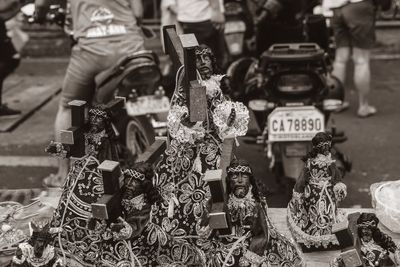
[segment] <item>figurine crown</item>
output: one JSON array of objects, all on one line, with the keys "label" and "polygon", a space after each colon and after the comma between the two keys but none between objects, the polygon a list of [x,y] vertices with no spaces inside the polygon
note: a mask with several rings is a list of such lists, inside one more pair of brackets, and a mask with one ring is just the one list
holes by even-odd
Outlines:
[{"label": "figurine crown", "polygon": [[245,173],[252,174],[251,168],[249,166],[240,165],[233,167],[229,167],[227,171],[229,173],[227,174],[236,173]]}]

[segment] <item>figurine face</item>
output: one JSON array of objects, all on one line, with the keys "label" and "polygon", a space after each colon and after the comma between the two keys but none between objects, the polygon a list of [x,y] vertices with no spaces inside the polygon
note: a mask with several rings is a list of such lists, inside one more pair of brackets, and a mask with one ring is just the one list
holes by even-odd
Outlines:
[{"label": "figurine face", "polygon": [[203,53],[196,53],[196,67],[198,71],[199,71],[202,78],[202,79],[206,80],[210,79],[210,78],[213,73],[213,69],[211,56],[209,53],[205,52]]},{"label": "figurine face", "polygon": [[250,177],[248,174],[242,173],[234,173],[230,175],[230,183],[231,191],[236,197],[240,198],[244,198],[247,194],[249,192],[250,186]]},{"label": "figurine face", "polygon": [[91,132],[96,133],[100,132],[105,129],[105,122],[103,117],[99,116],[90,116],[89,119],[90,128]]},{"label": "figurine face", "polygon": [[37,237],[34,244],[34,253],[35,257],[40,258],[42,257],[43,253],[44,250],[48,243],[46,239],[41,237]]},{"label": "figurine face", "polygon": [[131,179],[131,180],[126,186],[126,190],[123,196],[124,199],[131,199],[145,192],[142,186],[141,182],[135,179]]},{"label": "figurine face", "polygon": [[370,242],[368,241],[372,240],[372,229],[368,227],[362,227],[361,230],[361,239],[365,242]]}]

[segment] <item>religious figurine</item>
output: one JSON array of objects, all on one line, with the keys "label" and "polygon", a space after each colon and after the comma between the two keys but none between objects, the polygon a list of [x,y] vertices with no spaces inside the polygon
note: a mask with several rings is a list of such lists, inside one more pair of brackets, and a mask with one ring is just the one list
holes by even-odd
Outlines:
[{"label": "religious figurine", "polygon": [[[89,117],[88,121],[83,128],[85,150],[85,154],[82,158],[75,160],[63,186],[63,190],[58,207],[55,211],[52,222],[52,226],[62,228],[62,233],[57,238],[56,246],[60,246],[62,253],[70,258],[71,262],[77,262],[82,265],[93,265],[97,259],[96,258],[102,238],[90,231],[87,227],[88,221],[91,217],[91,204],[97,201],[103,194],[103,182],[101,174],[97,167],[105,160],[111,160],[118,161],[113,129],[110,122],[110,118],[104,107],[99,106],[90,109],[88,113]],[[68,155],[68,146],[53,142],[47,150],[56,154]]]},{"label": "religious figurine", "polygon": [[206,204],[211,195],[207,184],[203,179],[205,171],[219,169],[222,139],[246,135],[249,116],[248,110],[243,104],[229,101],[224,95],[220,87],[221,76],[215,75],[214,56],[209,48],[198,47],[196,51],[196,59],[199,75],[200,84],[206,86],[206,120],[193,123],[189,121],[189,114],[188,103],[183,84],[183,76],[178,74],[178,80],[172,100],[167,124],[170,137],[169,145],[156,168],[155,185],[160,191],[163,201],[154,205],[152,209],[152,218],[139,239],[132,243],[133,251],[140,251],[138,258],[144,266],[188,266],[194,264],[204,266],[205,260],[202,252],[196,243],[200,230],[200,221],[206,208]]},{"label": "religious figurine", "polygon": [[55,250],[53,245],[51,245],[54,239],[52,235],[56,234],[59,230],[50,227],[50,220],[45,219],[45,220],[30,221],[31,236],[27,242],[20,243],[12,260],[10,266],[13,267],[60,267],[64,266],[62,260],[58,256]]},{"label": "religious figurine", "polygon": [[293,191],[293,196],[288,206],[288,221],[289,227],[296,241],[309,249],[326,249],[339,244],[334,234],[332,234],[332,225],[342,221],[346,218],[338,208],[338,203],[345,198],[347,193],[345,184],[341,182],[341,171],[336,167],[335,162],[331,157],[330,153],[332,138],[328,133],[321,132],[316,134],[312,141],[313,146],[311,151],[304,160],[305,166],[297,181]]},{"label": "religious figurine", "polygon": [[[207,266],[300,266],[305,266],[301,253],[294,242],[283,235],[279,233],[268,217],[267,205],[264,199],[260,198],[255,179],[250,164],[245,160],[235,158],[227,168],[227,187],[228,201],[227,205],[231,223],[232,231],[232,235],[216,236],[211,235],[207,238],[198,242],[200,249],[205,250],[207,261]],[[203,226],[203,231],[208,227]]]},{"label": "religious figurine", "polygon": [[127,169],[124,173],[124,183],[122,189],[122,208],[123,212],[122,217],[119,217],[117,222],[111,223],[109,229],[105,229],[109,232],[109,237],[102,246],[101,261],[102,266],[131,266],[130,263],[133,262],[133,267],[137,263],[136,255],[137,251],[132,251],[131,241],[138,238],[150,220],[151,206],[155,203],[161,201],[161,197],[157,189],[153,186],[152,181],[155,174],[152,166],[147,163],[138,163],[131,169]]},{"label": "religious figurine", "polygon": [[[381,231],[378,227],[379,220],[374,213],[362,213],[357,221],[358,237],[360,238],[361,254],[363,263],[365,267],[388,266],[399,266],[400,262],[400,247],[394,243],[391,237]],[[339,257],[332,262],[331,266],[338,267],[345,267],[343,260]],[[395,262],[389,257],[390,253],[393,253]]]}]

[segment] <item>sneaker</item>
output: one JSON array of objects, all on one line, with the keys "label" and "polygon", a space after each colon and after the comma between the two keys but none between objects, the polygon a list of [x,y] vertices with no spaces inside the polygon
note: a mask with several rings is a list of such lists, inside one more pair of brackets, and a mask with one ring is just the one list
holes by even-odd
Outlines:
[{"label": "sneaker", "polygon": [[343,101],[342,105],[336,109],[335,110],[335,111],[333,112],[338,113],[342,112],[348,109],[350,105],[349,102],[345,101]]},{"label": "sneaker", "polygon": [[0,105],[0,118],[5,117],[12,117],[19,116],[21,113],[21,111],[12,109],[10,108],[6,105]]},{"label": "sneaker", "polygon": [[377,113],[377,109],[374,107],[369,105],[365,105],[367,106],[360,107],[357,113],[358,117],[363,118],[364,118],[375,115]]}]

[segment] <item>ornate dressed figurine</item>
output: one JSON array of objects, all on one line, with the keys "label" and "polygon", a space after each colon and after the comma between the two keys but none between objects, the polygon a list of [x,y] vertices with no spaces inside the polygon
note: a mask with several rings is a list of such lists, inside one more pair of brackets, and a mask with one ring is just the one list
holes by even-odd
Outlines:
[{"label": "ornate dressed figurine", "polygon": [[152,206],[152,219],[143,231],[142,236],[138,242],[132,244],[133,250],[140,250],[139,259],[144,266],[187,266],[193,264],[204,266],[204,260],[203,253],[195,243],[199,236],[201,219],[210,195],[209,187],[203,179],[205,171],[218,169],[221,153],[221,145],[224,138],[240,136],[246,134],[249,117],[248,111],[243,104],[229,101],[223,94],[220,83],[221,77],[215,74],[214,57],[209,48],[199,47],[196,51],[196,60],[200,83],[206,87],[207,113],[205,120],[194,123],[189,121],[188,103],[182,81],[184,77],[178,74],[178,82],[171,103],[171,107],[168,117],[168,130],[171,138],[169,145],[156,168],[155,185],[160,191],[163,201]]},{"label": "ornate dressed figurine", "polygon": [[[86,154],[81,158],[74,161],[65,182],[59,204],[54,214],[52,222],[52,226],[62,228],[62,233],[58,235],[56,244],[63,256],[84,266],[88,265],[91,266],[95,263],[102,239],[101,237],[89,231],[87,227],[88,221],[91,217],[91,204],[97,201],[103,194],[103,182],[101,174],[97,168],[104,159],[118,161],[118,157],[114,140],[114,133],[111,126],[108,113],[101,107],[96,107],[89,110],[89,118],[84,127],[85,150]],[[58,143],[53,143],[49,145],[48,151],[64,155],[68,155],[64,146]]]},{"label": "ornate dressed figurine", "polygon": [[137,256],[140,256],[140,250],[132,250],[131,242],[136,243],[141,236],[142,231],[147,225],[150,219],[151,207],[154,203],[161,201],[161,197],[157,189],[153,186],[152,181],[155,175],[152,165],[145,163],[138,163],[131,169],[127,169],[124,173],[124,184],[122,188],[122,203],[123,216],[119,218],[117,222],[112,223],[107,231],[110,235],[108,240],[103,244],[100,262],[101,266],[136,266],[137,262]]},{"label": "ornate dressed figurine", "polygon": [[345,219],[344,215],[338,208],[339,202],[344,199],[347,193],[345,184],[340,181],[342,177],[340,172],[331,156],[330,152],[332,139],[330,135],[320,131],[312,140],[313,149],[305,159],[305,166],[293,190],[293,196],[288,207],[288,221],[289,227],[296,241],[308,248],[313,248],[324,249],[339,244],[336,238],[332,233],[332,225],[340,222]]},{"label": "ornate dressed figurine", "polygon": [[64,266],[62,260],[58,256],[52,244],[54,238],[52,235],[56,234],[58,229],[50,228],[50,220],[45,220],[35,220],[31,221],[30,226],[31,232],[31,236],[28,241],[19,244],[15,254],[10,265],[12,267],[60,267]]},{"label": "ornate dressed figurine", "polygon": [[[360,239],[362,261],[366,267],[384,266],[399,266],[400,262],[400,247],[394,243],[391,237],[381,231],[378,227],[379,220],[374,213],[362,213],[357,221],[358,236]],[[346,267],[343,261],[340,257],[335,259],[331,266],[340,267]],[[393,254],[394,261],[389,256],[392,252]]]},{"label": "ornate dressed figurine", "polygon": [[228,178],[227,176],[228,211],[230,215],[232,234],[223,236],[213,236],[199,241],[200,248],[205,251],[208,264],[208,266],[304,266],[301,253],[294,242],[278,232],[274,225],[270,221],[265,200],[260,199],[252,170],[248,162],[244,160],[233,160],[227,169]]}]

